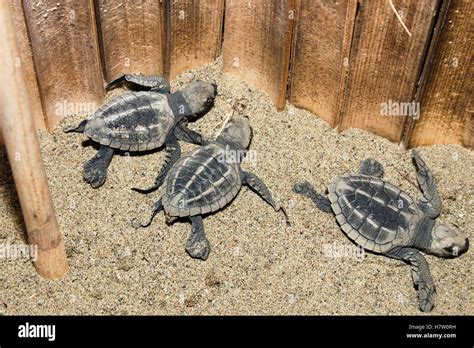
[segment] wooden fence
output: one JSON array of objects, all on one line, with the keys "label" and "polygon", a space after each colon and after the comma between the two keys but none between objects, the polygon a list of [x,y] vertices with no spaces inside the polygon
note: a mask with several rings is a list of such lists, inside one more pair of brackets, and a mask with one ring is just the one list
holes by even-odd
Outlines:
[{"label": "wooden fence", "polygon": [[[93,103],[100,106],[104,96],[104,84],[125,73],[161,74],[172,79],[179,73],[213,61],[218,55],[223,54],[225,72],[239,77],[266,91],[278,109],[284,108],[286,100],[298,107],[307,109],[341,130],[353,127],[362,128],[409,147],[441,143],[454,143],[473,148],[472,101],[473,2],[469,0],[212,0],[46,0],[39,2],[32,0],[9,0],[20,53],[16,64],[24,73],[36,128],[53,129],[64,115],[58,112],[58,104]],[[407,115],[396,108],[421,105],[420,118]],[[384,111],[394,110],[395,115],[383,116]]]}]

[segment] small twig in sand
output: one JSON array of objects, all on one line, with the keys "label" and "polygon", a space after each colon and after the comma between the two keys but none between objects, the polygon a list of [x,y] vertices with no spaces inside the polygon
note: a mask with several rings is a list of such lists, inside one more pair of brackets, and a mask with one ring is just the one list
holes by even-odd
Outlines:
[{"label": "small twig in sand", "polygon": [[236,107],[238,102],[237,100],[233,102],[232,108],[232,112],[227,114],[227,115],[223,121],[223,123],[220,123],[215,126],[214,125],[214,129],[218,127],[221,125],[218,131],[215,135],[216,138],[222,131],[228,122],[230,118],[231,118],[234,116],[236,109]]},{"label": "small twig in sand", "polygon": [[408,178],[408,175],[404,174],[400,173],[402,172],[397,171],[401,176],[403,178],[412,185],[418,190],[419,189],[418,185],[413,182],[413,181]]},{"label": "small twig in sand", "polygon": [[412,36],[411,32],[408,29],[402,19],[400,15],[393,4],[392,0],[388,0],[391,7],[397,18],[401,25],[410,37]]},{"label": "small twig in sand", "polygon": [[235,113],[235,109],[233,109],[232,113],[228,113],[222,124],[222,125],[218,131],[215,135],[215,138],[220,134],[228,122],[231,117],[233,117],[234,113]]}]

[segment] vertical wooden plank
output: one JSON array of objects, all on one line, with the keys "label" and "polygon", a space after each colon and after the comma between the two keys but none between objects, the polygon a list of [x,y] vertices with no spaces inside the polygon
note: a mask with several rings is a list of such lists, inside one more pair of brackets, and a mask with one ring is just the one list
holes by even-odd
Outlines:
[{"label": "vertical wooden plank", "polygon": [[23,6],[20,0],[9,0],[12,20],[15,33],[19,56],[15,58],[15,67],[22,70],[27,92],[29,96],[30,106],[31,106],[33,119],[36,129],[45,129],[45,123],[38,85],[36,73],[33,60],[30,43],[23,11]]},{"label": "vertical wooden plank", "polygon": [[95,24],[95,18],[92,0],[82,1],[64,0],[60,2],[53,0],[45,0],[40,2],[32,0],[24,0],[23,3],[28,30],[32,47],[33,57],[38,79],[40,94],[47,120],[47,127],[52,130],[60,120],[69,114],[81,110],[91,111],[103,100],[103,83],[101,74],[99,54]]},{"label": "vertical wooden plank", "polygon": [[340,127],[345,109],[345,99],[346,87],[349,75],[349,64],[351,53],[355,26],[358,9],[358,0],[348,0],[345,21],[344,32],[344,36],[342,48],[342,68],[337,95],[338,108],[334,123],[338,129]]},{"label": "vertical wooden plank", "polygon": [[428,69],[426,85],[422,96],[421,109],[421,117],[415,124],[409,142],[410,147],[443,143],[455,143],[474,148],[473,108],[472,103],[474,93],[472,83],[474,79],[472,58],[474,34],[473,27],[473,19],[474,5],[472,1],[465,0],[451,1],[448,11],[447,18],[441,28],[436,49],[433,53],[433,60]]},{"label": "vertical wooden plank", "polygon": [[[440,40],[440,34],[442,33],[443,27],[446,22],[451,0],[442,0],[440,4],[437,12],[435,21],[427,51],[423,64],[415,94],[414,100],[421,106],[421,99],[425,91],[432,64],[433,64],[433,59],[436,54]],[[405,123],[402,140],[405,146],[407,147],[415,124],[417,120],[413,118],[408,118]]]},{"label": "vertical wooden plank", "polygon": [[270,97],[278,109],[283,109],[285,105],[287,83],[294,17],[294,0],[288,0],[275,1],[269,0],[249,0],[245,1],[235,0],[227,0],[225,10],[225,22],[223,54],[224,58],[224,71],[237,76],[264,90]]},{"label": "vertical wooden plank", "polygon": [[223,22],[224,0],[166,0],[166,12],[165,16],[167,25],[167,51],[165,61],[165,70],[170,79],[174,79],[181,72],[192,69],[200,65],[212,62],[220,54],[222,26]]},{"label": "vertical wooden plank", "polygon": [[163,13],[161,1],[153,0],[134,1],[128,0],[121,1],[109,0],[98,0],[102,47],[107,83],[124,74],[131,73],[140,73],[148,75],[163,75],[163,44],[164,32]]},{"label": "vertical wooden plank", "polygon": [[349,64],[349,74],[343,98],[343,116],[340,130],[356,127],[370,131],[396,142],[401,140],[406,119],[403,115],[384,116],[381,111],[384,105],[392,111],[401,103],[409,103],[413,101],[415,91],[433,24],[433,19],[439,3],[433,0],[427,1],[408,0],[408,1],[393,0],[394,5],[412,36],[405,31],[391,8],[389,1],[376,1],[360,0],[359,4],[354,31]]},{"label": "vertical wooden plank", "polygon": [[344,67],[343,45],[344,41],[346,15],[350,1],[331,2],[322,0],[299,0],[296,5],[297,10],[291,67],[290,102],[296,106],[309,110],[335,127],[337,122],[340,105],[338,92],[341,77]]}]

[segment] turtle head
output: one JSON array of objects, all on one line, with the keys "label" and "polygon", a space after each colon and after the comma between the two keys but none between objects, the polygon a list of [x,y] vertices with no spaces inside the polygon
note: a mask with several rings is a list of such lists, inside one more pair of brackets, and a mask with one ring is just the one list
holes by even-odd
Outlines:
[{"label": "turtle head", "polygon": [[455,258],[465,253],[469,247],[469,241],[465,234],[456,226],[448,223],[443,223],[437,220],[431,232],[432,239],[430,248],[426,251],[431,254],[439,257],[448,258]]},{"label": "turtle head", "polygon": [[217,94],[217,85],[213,83],[198,80],[194,81],[188,85],[181,91],[191,110],[191,115],[186,115],[187,118],[193,118],[202,115],[208,111],[214,105],[214,101]]},{"label": "turtle head", "polygon": [[228,143],[229,141],[237,144],[246,150],[249,146],[252,138],[252,128],[251,128],[248,116],[239,117],[239,116],[229,120],[221,132],[217,139],[218,142]]}]

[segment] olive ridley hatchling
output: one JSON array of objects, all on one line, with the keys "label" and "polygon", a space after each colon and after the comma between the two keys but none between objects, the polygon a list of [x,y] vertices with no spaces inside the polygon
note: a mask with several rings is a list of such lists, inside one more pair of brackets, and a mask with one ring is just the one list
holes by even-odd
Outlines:
[{"label": "olive ridley hatchling", "polygon": [[145,227],[149,225],[156,214],[164,210],[169,223],[179,217],[188,217],[192,224],[191,233],[186,243],[186,250],[191,257],[207,260],[210,250],[210,245],[205,234],[203,222],[203,215],[220,210],[230,203],[237,195],[243,185],[247,185],[277,211],[281,210],[288,221],[285,211],[277,205],[267,187],[257,175],[241,170],[240,160],[233,154],[245,152],[249,145],[252,137],[252,131],[247,117],[236,117],[229,121],[215,141],[195,149],[182,157],[173,165],[164,182],[165,188],[163,196],[155,203],[150,220],[145,224],[140,224],[136,219],[132,222],[135,227]]},{"label": "olive ridley hatchling", "polygon": [[372,158],[362,162],[359,174],[352,174],[336,177],[330,185],[327,198],[320,194],[307,182],[298,183],[292,188],[295,192],[310,198],[319,209],[325,212],[334,214],[342,230],[352,241],[368,250],[393,258],[403,260],[411,265],[413,281],[417,289],[420,309],[426,312],[433,308],[435,297],[435,286],[426,260],[421,251],[443,258],[452,258],[460,256],[468,250],[469,242],[467,238],[456,226],[437,220],[441,210],[441,201],[436,188],[435,180],[430,170],[417,152],[413,151],[412,155],[418,170],[417,175],[418,183],[423,193],[423,198],[417,203],[407,194],[383,179],[383,166]]}]

